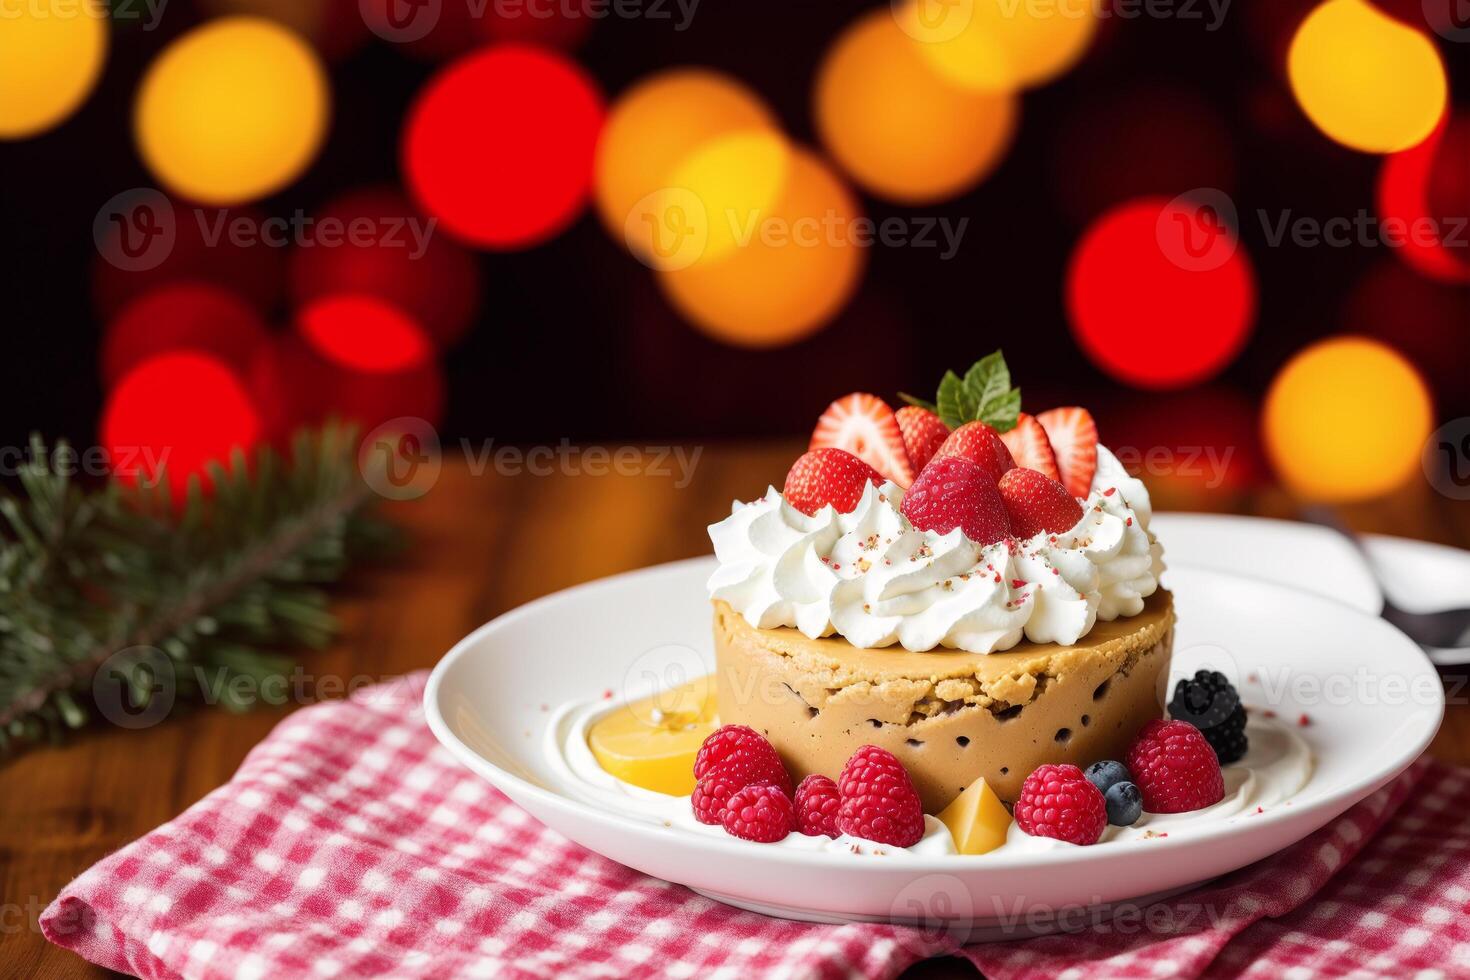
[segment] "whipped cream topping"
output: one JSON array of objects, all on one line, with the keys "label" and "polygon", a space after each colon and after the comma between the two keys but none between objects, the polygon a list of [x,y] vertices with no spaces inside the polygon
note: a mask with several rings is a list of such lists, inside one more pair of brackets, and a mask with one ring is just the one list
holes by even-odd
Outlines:
[{"label": "whipped cream topping", "polygon": [[914,652],[946,647],[979,654],[1003,651],[1025,639],[1073,645],[1100,619],[1107,621],[1139,613],[1163,571],[1162,550],[1147,526],[1152,513],[1148,492],[1105,447],[1098,446],[1098,465],[1078,524],[1064,533],[978,545],[957,529],[945,534],[915,529],[900,512],[904,490],[891,482],[868,487],[852,512],[839,513],[830,505],[809,516],[788,505],[774,487],[753,503],[735,502],[730,517],[708,528],[719,564],[708,584],[711,598],[726,601],[756,628],[794,627],[811,638],[840,634],[856,647],[872,648],[899,645]]}]

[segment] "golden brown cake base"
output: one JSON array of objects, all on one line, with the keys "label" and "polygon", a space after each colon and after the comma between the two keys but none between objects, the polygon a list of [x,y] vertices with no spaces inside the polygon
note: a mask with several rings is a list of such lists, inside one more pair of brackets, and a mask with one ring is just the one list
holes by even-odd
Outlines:
[{"label": "golden brown cake base", "polygon": [[982,655],[952,651],[915,653],[896,647],[861,650],[839,637],[812,640],[792,628],[754,629],[723,600],[713,603],[720,722],[748,725],[770,738],[796,781],[813,772],[836,778],[851,752],[869,743],[892,751],[907,768],[929,813],[937,813],[982,774],[1005,802],[1014,801],[1027,774],[1040,764],[1069,762],[1083,767],[1103,758],[1121,759],[1140,726],[1162,715],[1173,637],[1172,596],[1160,589],[1137,616],[1097,625],[1075,646],[1023,642],[1008,652]]}]

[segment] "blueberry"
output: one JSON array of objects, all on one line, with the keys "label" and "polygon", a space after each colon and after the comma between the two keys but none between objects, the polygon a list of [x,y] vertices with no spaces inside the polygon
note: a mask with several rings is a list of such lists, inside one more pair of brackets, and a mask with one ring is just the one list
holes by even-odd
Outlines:
[{"label": "blueberry", "polygon": [[1132,781],[1122,781],[1114,784],[1105,791],[1104,796],[1109,824],[1119,826],[1130,826],[1138,820],[1142,813],[1141,792]]},{"label": "blueberry", "polygon": [[1131,781],[1132,777],[1127,768],[1120,762],[1109,760],[1104,760],[1095,763],[1088,767],[1085,773],[1086,777],[1101,792],[1105,794],[1110,787],[1118,783]]}]

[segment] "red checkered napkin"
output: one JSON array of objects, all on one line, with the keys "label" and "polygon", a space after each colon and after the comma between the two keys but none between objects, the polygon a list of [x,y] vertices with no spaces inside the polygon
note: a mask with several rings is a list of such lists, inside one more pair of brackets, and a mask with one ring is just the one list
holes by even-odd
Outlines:
[{"label": "red checkered napkin", "polygon": [[[294,713],[249,755],[234,779],[179,817],[100,862],[66,887],[41,918],[46,937],[102,966],[147,977],[614,977],[891,977],[916,959],[959,951],[956,935],[877,924],[827,926],[796,923],[739,911],[607,861],[549,831],[455,761],[435,742],[421,715],[422,674]],[[1400,973],[1423,967],[1470,971],[1470,931],[1463,922],[1470,895],[1470,777],[1423,762],[1391,786],[1286,853],[1166,905],[1173,915],[1143,919],[1143,931],[1096,925],[1081,934],[960,949],[991,977],[1161,975],[1237,972],[1248,964],[1275,976],[1290,968]],[[1188,916],[1190,901],[1207,911]]]}]

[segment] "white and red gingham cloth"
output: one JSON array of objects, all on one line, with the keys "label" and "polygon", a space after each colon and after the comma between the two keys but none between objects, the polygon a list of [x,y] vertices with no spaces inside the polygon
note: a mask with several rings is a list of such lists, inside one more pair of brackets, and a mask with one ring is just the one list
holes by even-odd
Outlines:
[{"label": "white and red gingham cloth", "polygon": [[149,978],[442,977],[890,977],[925,956],[962,954],[990,978],[1159,976],[1470,975],[1470,773],[1424,761],[1334,822],[1281,854],[1125,919],[1083,923],[1080,933],[961,947],[956,935],[880,924],[812,925],[740,911],[605,860],[548,830],[450,757],[433,739],[421,715],[422,674],[294,713],[248,756],[235,778],[179,817],[98,863],[66,887],[41,918],[46,937],[101,966]]}]

